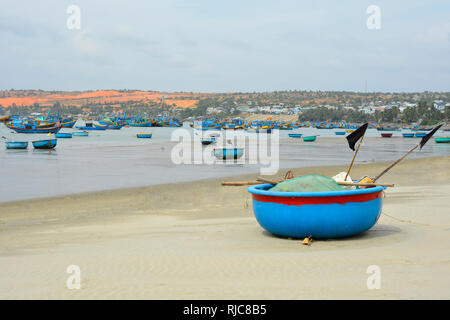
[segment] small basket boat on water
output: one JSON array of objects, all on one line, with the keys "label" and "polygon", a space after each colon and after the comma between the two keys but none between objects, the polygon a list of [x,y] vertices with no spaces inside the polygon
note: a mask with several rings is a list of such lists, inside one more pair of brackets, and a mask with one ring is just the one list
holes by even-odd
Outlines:
[{"label": "small basket boat on water", "polygon": [[75,132],[74,131],[73,136],[81,136],[85,137],[89,135],[89,132],[85,131],[81,131],[79,132]]},{"label": "small basket boat on water", "polygon": [[55,136],[57,138],[72,138],[72,133],[56,133]]},{"label": "small basket boat on water", "polygon": [[304,136],[303,139],[304,142],[314,142],[316,140],[317,136]]},{"label": "small basket boat on water", "polygon": [[337,131],[336,130],[335,135],[344,135],[347,133],[343,131]]},{"label": "small basket boat on water", "polygon": [[435,142],[438,143],[450,143],[450,137],[438,137],[434,138]]},{"label": "small basket boat on water", "polygon": [[230,159],[239,159],[243,154],[243,148],[217,148],[213,150],[213,152],[214,156],[219,159],[223,160]]},{"label": "small basket boat on water", "polygon": [[152,133],[146,133],[140,132],[136,134],[137,138],[142,138],[147,139],[152,138]]},{"label": "small basket boat on water", "polygon": [[57,144],[57,139],[48,139],[44,140],[34,141],[32,143],[34,148],[37,149],[54,149]]},{"label": "small basket boat on water", "polygon": [[6,144],[6,149],[27,149],[28,147],[28,142],[26,141],[7,141]]},{"label": "small basket boat on water", "polygon": [[292,133],[288,134],[289,137],[294,138],[301,138],[302,136],[302,134],[300,133]]},{"label": "small basket boat on water", "polygon": [[209,136],[211,137],[204,137],[200,138],[200,140],[203,146],[204,145],[208,145],[216,142],[216,139],[217,138]]},{"label": "small basket boat on water", "polygon": [[394,133],[381,133],[381,137],[386,138],[391,138],[393,134]]}]

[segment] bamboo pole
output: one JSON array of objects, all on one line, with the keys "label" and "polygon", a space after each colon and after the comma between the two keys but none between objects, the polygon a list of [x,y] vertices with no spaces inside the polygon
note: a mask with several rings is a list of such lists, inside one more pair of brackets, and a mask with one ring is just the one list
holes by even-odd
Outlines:
[{"label": "bamboo pole", "polygon": [[354,154],[353,158],[349,167],[347,171],[345,176],[344,181],[346,181],[349,174],[354,163],[354,161],[361,145],[362,141],[364,138],[366,132],[364,132],[364,133],[360,140],[357,148]]}]

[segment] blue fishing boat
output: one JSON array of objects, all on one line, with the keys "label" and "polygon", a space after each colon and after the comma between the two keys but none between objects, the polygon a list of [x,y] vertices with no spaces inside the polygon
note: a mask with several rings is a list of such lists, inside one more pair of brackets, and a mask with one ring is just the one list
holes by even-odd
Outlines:
[{"label": "blue fishing boat", "polygon": [[237,159],[243,156],[243,148],[218,148],[213,150],[213,153],[216,158],[225,160],[226,159]]},{"label": "blue fishing boat", "polygon": [[317,192],[281,192],[268,190],[274,185],[268,184],[249,187],[248,191],[252,194],[254,214],[259,224],[265,229],[273,234],[286,237],[299,238],[311,237],[316,238],[334,238],[347,237],[361,233],[371,228],[377,221],[381,213],[384,187],[376,187],[372,188],[341,191]]},{"label": "blue fishing boat", "polygon": [[119,130],[124,126],[123,124],[119,124],[103,125],[98,125],[94,124],[94,127],[97,128],[102,128],[110,130]]},{"label": "blue fishing boat", "polygon": [[76,122],[76,120],[68,119],[64,119],[61,123],[62,127],[67,128],[72,128]]},{"label": "blue fishing boat", "polygon": [[144,133],[141,132],[137,133],[137,138],[152,138],[152,133]]},{"label": "blue fishing boat", "polygon": [[344,135],[347,133],[344,131],[337,131],[336,130],[335,135]]},{"label": "blue fishing boat", "polygon": [[413,138],[415,134],[413,133],[404,133],[401,135],[405,138]]},{"label": "blue fishing boat", "polygon": [[32,125],[34,126],[25,126],[21,127],[9,126],[8,127],[18,133],[38,134],[47,133],[57,133],[62,127],[63,126],[47,127],[40,127],[36,126]]},{"label": "blue fishing boat", "polygon": [[208,145],[213,143],[216,142],[216,138],[214,137],[204,137],[200,138],[200,140],[203,146],[204,145]]},{"label": "blue fishing boat", "polygon": [[28,145],[28,142],[26,141],[7,141],[6,144],[6,149],[27,149]]},{"label": "blue fishing boat", "polygon": [[79,132],[75,132],[74,131],[73,136],[88,136],[89,134],[90,133],[86,131],[83,131]]},{"label": "blue fishing boat", "polygon": [[86,126],[77,126],[75,127],[81,130],[88,130],[92,131],[93,130],[104,130],[108,129],[104,126],[93,126],[93,124],[89,122],[84,125]]},{"label": "blue fishing boat", "polygon": [[422,137],[426,136],[427,133],[420,132],[416,132],[418,133],[415,133],[415,137],[418,138],[424,138]]},{"label": "blue fishing boat", "polygon": [[293,134],[288,134],[289,137],[294,138],[301,138],[302,136],[302,134],[298,133],[291,133]]},{"label": "blue fishing boat", "polygon": [[32,142],[35,149],[52,149],[56,146],[57,142],[57,139],[46,139],[48,140],[44,140],[34,141]]},{"label": "blue fishing boat", "polygon": [[57,138],[72,138],[72,133],[56,133],[55,136]]}]

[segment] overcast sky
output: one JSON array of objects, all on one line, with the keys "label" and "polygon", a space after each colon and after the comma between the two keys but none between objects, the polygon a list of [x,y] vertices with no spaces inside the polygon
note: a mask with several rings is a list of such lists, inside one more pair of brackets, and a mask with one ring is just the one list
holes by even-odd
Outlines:
[{"label": "overcast sky", "polygon": [[[450,91],[450,1],[421,0],[369,1],[229,0],[161,0],[134,1],[70,0],[8,1],[0,0],[0,88],[59,90],[134,89],[169,91],[203,91],[339,90],[364,91],[366,79],[369,91]],[[368,29],[366,22],[369,16],[366,12],[368,5],[378,5],[381,11],[381,29]],[[66,12],[69,5],[76,5],[80,7],[81,29],[68,29],[66,23],[70,15]]]}]

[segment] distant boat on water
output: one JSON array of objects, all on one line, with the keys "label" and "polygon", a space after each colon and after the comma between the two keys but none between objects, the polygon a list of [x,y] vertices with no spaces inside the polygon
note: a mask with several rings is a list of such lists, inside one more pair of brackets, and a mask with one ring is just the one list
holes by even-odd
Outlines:
[{"label": "distant boat on water", "polygon": [[393,134],[391,133],[381,133],[381,137],[386,138],[391,138]]},{"label": "distant boat on water", "polygon": [[146,133],[140,132],[136,134],[137,136],[137,138],[152,138],[152,133]]},{"label": "distant boat on water", "polygon": [[347,133],[343,131],[337,131],[336,130],[335,135],[344,135]]},{"label": "distant boat on water", "polygon": [[57,144],[57,139],[46,139],[48,140],[44,140],[34,141],[32,143],[34,148],[37,149],[53,149]]},{"label": "distant boat on water", "polygon": [[26,141],[7,141],[6,144],[6,149],[27,149],[28,145],[28,142]]},{"label": "distant boat on water", "polygon": [[450,143],[450,137],[438,137],[434,138],[435,142],[438,143]]},{"label": "distant boat on water", "polygon": [[82,132],[75,132],[74,131],[73,136],[84,136],[84,137],[89,135],[89,132],[85,131],[80,131]]},{"label": "distant boat on water", "polygon": [[402,134],[404,138],[413,138],[414,137],[414,133],[404,133]]},{"label": "distant boat on water", "polygon": [[303,139],[304,142],[314,142],[316,140],[317,136],[304,136]]},{"label": "distant boat on water", "polygon": [[218,148],[213,150],[213,153],[216,158],[224,160],[229,159],[237,159],[243,156],[243,148]]},{"label": "distant boat on water", "polygon": [[72,133],[56,133],[55,136],[57,138],[72,138]]},{"label": "distant boat on water", "polygon": [[302,136],[302,134],[300,133],[291,133],[293,134],[288,134],[289,137],[294,138],[301,138]]}]

